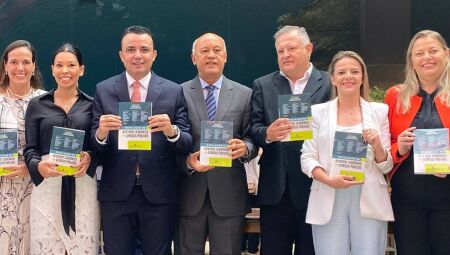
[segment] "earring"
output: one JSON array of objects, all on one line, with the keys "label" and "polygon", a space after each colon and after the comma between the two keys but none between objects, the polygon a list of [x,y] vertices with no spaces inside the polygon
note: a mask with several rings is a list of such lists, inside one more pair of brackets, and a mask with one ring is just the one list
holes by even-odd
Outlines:
[{"label": "earring", "polygon": [[8,72],[5,72],[5,75],[8,76]]},{"label": "earring", "polygon": [[32,74],[33,77],[35,75],[33,71]]}]

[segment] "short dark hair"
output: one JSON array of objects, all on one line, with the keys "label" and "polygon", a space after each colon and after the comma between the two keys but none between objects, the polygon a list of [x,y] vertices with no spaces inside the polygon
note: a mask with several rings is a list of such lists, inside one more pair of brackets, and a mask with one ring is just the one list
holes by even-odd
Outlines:
[{"label": "short dark hair", "polygon": [[31,43],[25,40],[16,40],[8,45],[5,49],[2,55],[2,60],[0,64],[0,88],[6,88],[9,84],[9,77],[6,75],[5,64],[8,60],[8,56],[10,52],[18,48],[25,47],[31,51],[32,55],[32,61],[35,66],[34,75],[31,76],[30,83],[31,87],[37,89],[43,87],[43,81],[41,73],[36,62],[36,52],[34,48]]},{"label": "short dark hair", "polygon": [[147,28],[142,26],[138,26],[134,25],[136,26],[132,26],[125,28],[125,29],[122,34],[122,37],[121,42],[126,35],[131,33],[136,34],[145,34],[149,35],[152,39],[153,43],[153,49],[155,49],[156,48],[155,43],[153,39],[152,32]]},{"label": "short dark hair", "polygon": [[52,61],[52,66],[54,62],[56,55],[62,52],[68,52],[73,54],[76,56],[78,63],[80,66],[83,65],[83,57],[81,52],[79,48],[73,44],[71,43],[63,43],[60,47],[59,46],[53,54]]}]

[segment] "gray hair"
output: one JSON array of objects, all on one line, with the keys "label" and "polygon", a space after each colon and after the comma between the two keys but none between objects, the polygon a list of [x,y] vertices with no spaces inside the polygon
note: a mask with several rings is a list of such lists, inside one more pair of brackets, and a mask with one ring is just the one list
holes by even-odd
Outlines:
[{"label": "gray hair", "polygon": [[310,40],[305,28],[304,27],[294,26],[287,25],[279,29],[274,35],[275,42],[276,44],[277,39],[282,35],[290,33],[295,31],[299,37],[299,38],[305,45],[310,43]]},{"label": "gray hair", "polygon": [[194,41],[192,45],[192,53],[195,53],[195,48],[197,43],[199,39],[203,37],[208,35],[212,35],[217,37],[221,39],[219,40],[222,40],[224,46],[224,50],[225,52],[227,51],[226,46],[225,40],[220,36],[216,34],[212,33],[206,33],[202,35],[196,39]]}]

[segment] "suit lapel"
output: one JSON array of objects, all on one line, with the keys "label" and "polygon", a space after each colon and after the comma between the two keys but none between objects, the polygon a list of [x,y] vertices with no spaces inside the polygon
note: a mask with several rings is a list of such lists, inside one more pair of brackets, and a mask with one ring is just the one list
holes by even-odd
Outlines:
[{"label": "suit lapel", "polygon": [[119,98],[119,102],[130,102],[130,97],[128,89],[128,86],[125,73],[124,71],[118,78],[116,81],[116,83],[114,85],[114,89]]},{"label": "suit lapel", "polygon": [[289,81],[279,73],[278,72],[277,76],[274,81],[275,87],[277,87],[280,93],[280,95],[285,95],[292,94],[292,90],[290,86]]},{"label": "suit lapel", "polygon": [[[334,141],[337,124],[337,98],[328,103],[328,127],[329,133],[328,131],[329,143],[329,149],[332,154],[333,151]],[[319,116],[320,119],[323,116]]]},{"label": "suit lapel", "polygon": [[[324,84],[323,82],[320,82],[323,78],[319,71],[314,67],[313,68],[311,74],[305,87],[303,93],[309,93],[313,96]],[[278,76],[275,80],[276,87],[279,89],[281,94],[292,94],[292,90],[289,83],[288,79],[284,77],[280,74],[278,72]]]},{"label": "suit lapel", "polygon": [[149,83],[147,95],[146,100],[146,102],[152,102],[152,107],[155,105],[163,89],[162,82],[161,78],[158,76],[153,72],[152,73],[151,78]]},{"label": "suit lapel", "polygon": [[311,74],[305,87],[303,93],[309,93],[312,95],[321,88],[322,85],[323,87],[323,83],[319,82],[322,78],[319,71],[315,68],[313,67]]},{"label": "suit lapel", "polygon": [[230,106],[233,94],[233,87],[229,80],[224,76],[222,82],[221,89],[218,102],[215,120],[222,120],[229,107]]},{"label": "suit lapel", "polygon": [[361,98],[360,101],[361,108],[362,114],[363,129],[372,129],[379,130],[375,122],[374,124],[374,120],[376,120],[377,116],[374,116],[374,112],[370,103]]},{"label": "suit lapel", "polygon": [[198,75],[190,84],[190,96],[192,100],[195,109],[200,120],[208,120],[205,103],[204,104],[205,99],[203,93]]}]

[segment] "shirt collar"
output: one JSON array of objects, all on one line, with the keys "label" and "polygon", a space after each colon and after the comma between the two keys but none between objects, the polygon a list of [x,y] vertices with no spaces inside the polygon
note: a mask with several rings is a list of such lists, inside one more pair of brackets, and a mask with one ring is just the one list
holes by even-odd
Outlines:
[{"label": "shirt collar", "polygon": [[[303,77],[302,77],[296,81],[291,81],[292,82],[295,84],[298,80],[308,80],[311,75],[313,67],[312,63],[310,62],[309,61],[309,66],[307,70],[305,72]],[[280,75],[281,75],[290,81],[290,79],[287,77],[285,73],[282,73],[284,72],[280,70]]]},{"label": "shirt collar", "polygon": [[220,90],[221,88],[221,87],[223,80],[223,75],[221,75],[219,79],[215,82],[213,84],[209,84],[200,77],[199,78],[202,89],[206,89],[204,88],[209,85],[214,85],[216,88]]},{"label": "shirt collar", "polygon": [[[93,101],[93,97],[92,97],[88,95],[84,92],[78,89],[77,91],[78,93],[78,97],[89,101]],[[54,99],[54,93],[56,89],[54,88],[52,89],[46,93],[42,95],[41,99],[48,98]]]},{"label": "shirt collar", "polygon": [[[140,82],[141,86],[148,90],[149,83],[151,79],[152,74],[151,70],[147,75],[142,78],[143,79],[137,80]],[[136,81],[127,71],[126,73],[127,85],[128,87],[132,86],[132,84]]]},{"label": "shirt collar", "polygon": [[424,90],[420,85],[419,88],[419,96],[425,98],[429,97],[428,96],[428,95],[433,99],[435,98],[437,94],[439,89],[438,88],[436,89],[430,94]]}]

